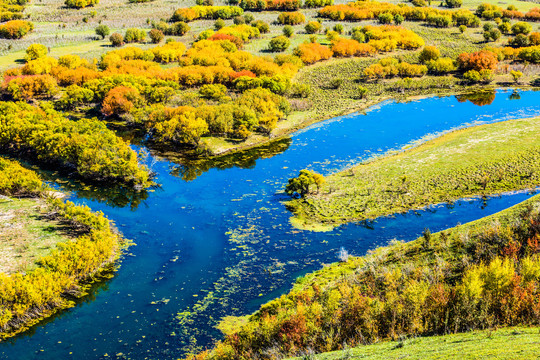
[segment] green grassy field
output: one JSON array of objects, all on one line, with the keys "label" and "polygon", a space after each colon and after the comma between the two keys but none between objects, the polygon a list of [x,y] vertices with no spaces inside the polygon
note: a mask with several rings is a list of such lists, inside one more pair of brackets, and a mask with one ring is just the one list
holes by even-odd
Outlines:
[{"label": "green grassy field", "polygon": [[540,359],[540,328],[534,327],[529,328],[521,327],[495,330],[475,331],[467,333],[442,336],[412,338],[401,341],[390,341],[346,350],[294,358],[298,360],[310,359],[317,360],[330,360],[363,359],[375,360],[398,359],[422,360],[435,359],[509,359]]},{"label": "green grassy field", "polygon": [[55,220],[47,219],[45,211],[46,205],[39,199],[14,198],[9,200],[0,199],[0,271],[9,274],[29,270],[35,267],[38,259],[48,254],[58,243],[68,241],[72,238],[68,233],[68,227]]},{"label": "green grassy field", "polygon": [[372,219],[378,217],[420,208],[432,204],[454,201],[467,196],[494,194],[512,190],[534,188],[539,184],[540,169],[538,160],[540,141],[537,135],[540,128],[539,118],[532,119],[515,120],[454,131],[405,152],[381,158],[328,177],[326,183],[319,194],[313,194],[304,199],[290,201],[289,205],[297,217],[295,224],[302,226],[315,223],[338,224],[356,220]]}]

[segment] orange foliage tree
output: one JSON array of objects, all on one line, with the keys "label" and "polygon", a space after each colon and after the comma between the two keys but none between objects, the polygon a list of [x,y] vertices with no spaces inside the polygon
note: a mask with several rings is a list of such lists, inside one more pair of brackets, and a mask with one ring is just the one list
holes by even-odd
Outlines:
[{"label": "orange foliage tree", "polygon": [[498,63],[498,59],[496,54],[491,51],[485,50],[472,53],[463,53],[458,56],[457,62],[460,69],[465,71],[470,70],[474,70],[478,71],[485,70],[496,70]]}]

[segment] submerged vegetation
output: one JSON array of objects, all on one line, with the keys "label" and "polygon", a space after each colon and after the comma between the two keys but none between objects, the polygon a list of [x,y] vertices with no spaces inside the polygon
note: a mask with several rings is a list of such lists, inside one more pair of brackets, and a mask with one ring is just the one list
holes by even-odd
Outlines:
[{"label": "submerged vegetation", "polygon": [[289,201],[288,205],[299,219],[296,223],[312,223],[335,224],[368,219],[399,213],[437,203],[450,202],[469,196],[497,194],[507,191],[522,189],[534,189],[540,184],[539,151],[540,144],[536,135],[539,130],[540,124],[537,118],[502,122],[454,131],[409,150],[365,163],[326,178],[326,183],[317,194],[301,199]]}]

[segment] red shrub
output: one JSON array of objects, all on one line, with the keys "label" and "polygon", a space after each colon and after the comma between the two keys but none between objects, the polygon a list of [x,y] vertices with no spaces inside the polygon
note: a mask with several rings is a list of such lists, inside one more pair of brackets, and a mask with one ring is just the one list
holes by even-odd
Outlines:
[{"label": "red shrub", "polygon": [[102,113],[107,116],[116,115],[120,115],[129,112],[134,106],[136,102],[140,101],[141,98],[138,90],[130,87],[122,86],[117,86],[109,91],[103,101],[102,106]]},{"label": "red shrub", "polygon": [[469,70],[473,70],[480,71],[485,69],[494,70],[497,68],[498,62],[497,55],[490,51],[482,50],[482,51],[471,53],[464,53],[460,54],[457,60],[459,68],[465,71]]}]

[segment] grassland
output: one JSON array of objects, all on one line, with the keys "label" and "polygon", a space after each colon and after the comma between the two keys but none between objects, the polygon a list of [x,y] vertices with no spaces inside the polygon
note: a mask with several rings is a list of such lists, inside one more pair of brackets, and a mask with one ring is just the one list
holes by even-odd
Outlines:
[{"label": "grassland", "polygon": [[47,205],[40,199],[24,198],[5,198],[0,199],[0,272],[10,274],[29,271],[37,266],[36,261],[50,253],[58,243],[72,240],[69,227],[62,223],[57,219],[51,219],[46,216]]},{"label": "grassland", "polygon": [[451,202],[463,197],[481,195],[497,194],[506,191],[533,188],[539,185],[540,167],[537,168],[540,143],[537,134],[540,129],[540,122],[538,118],[515,120],[454,131],[417,147],[395,155],[381,158],[328,177],[326,183],[320,193],[311,195],[304,199],[293,200],[288,204],[297,217],[296,224],[309,224],[313,223],[338,224],[355,220],[371,219],[380,216],[403,212],[442,202]]},{"label": "grassland", "polygon": [[387,359],[421,359],[425,360],[438,359],[538,359],[540,351],[540,328],[534,327],[517,327],[493,330],[475,331],[466,333],[441,336],[412,338],[399,341],[391,341],[339,351],[310,356],[298,357],[293,359],[331,360],[360,359],[378,360]]}]

